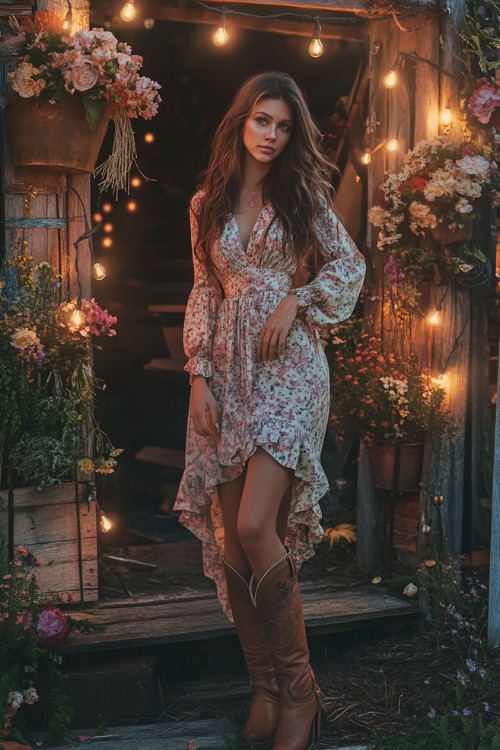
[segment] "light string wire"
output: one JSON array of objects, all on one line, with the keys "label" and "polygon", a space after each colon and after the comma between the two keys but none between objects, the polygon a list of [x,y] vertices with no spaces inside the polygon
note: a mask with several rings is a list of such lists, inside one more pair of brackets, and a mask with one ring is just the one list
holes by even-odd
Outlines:
[{"label": "light string wire", "polygon": [[[272,14],[258,14],[232,9],[225,6],[220,6],[216,7],[208,5],[200,0],[192,0],[195,4],[204,9],[215,13],[219,15],[225,14],[227,16],[231,15],[262,19],[270,19],[287,18],[305,20],[313,23],[318,19],[323,25],[328,23],[344,25],[366,25],[370,22],[388,20],[384,17],[371,18],[363,18],[340,16],[322,16],[290,12],[292,11]],[[403,17],[411,17],[410,13],[403,15]]]}]

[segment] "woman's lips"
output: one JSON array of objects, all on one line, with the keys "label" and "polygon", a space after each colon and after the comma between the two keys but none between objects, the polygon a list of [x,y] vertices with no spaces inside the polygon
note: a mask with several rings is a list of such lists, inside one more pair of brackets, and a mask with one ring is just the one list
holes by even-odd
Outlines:
[{"label": "woman's lips", "polygon": [[260,146],[258,147],[266,153],[274,153],[275,149],[273,147],[267,146]]}]

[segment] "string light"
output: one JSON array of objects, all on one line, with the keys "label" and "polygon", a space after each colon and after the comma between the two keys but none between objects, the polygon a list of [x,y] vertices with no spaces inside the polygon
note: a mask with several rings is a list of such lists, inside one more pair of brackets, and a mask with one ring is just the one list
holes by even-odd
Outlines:
[{"label": "string light", "polygon": [[226,15],[224,5],[223,7],[221,17],[221,24],[214,34],[212,38],[214,45],[220,47],[226,45],[229,40],[229,35],[226,29]]},{"label": "string light", "polygon": [[442,321],[442,314],[440,308],[436,307],[434,311],[427,316],[427,323],[431,326],[435,327],[441,325]]},{"label": "string light", "polygon": [[149,132],[144,135],[144,141],[147,143],[152,143],[155,141],[155,137],[154,133],[150,132]]},{"label": "string light", "polygon": [[63,30],[67,31],[71,34],[72,26],[72,8],[71,3],[67,0],[68,10],[65,17],[64,21],[62,25]]},{"label": "string light", "polygon": [[141,186],[142,182],[140,178],[136,176],[132,178],[130,183],[132,187],[134,187],[136,188]]},{"label": "string light", "polygon": [[113,528],[113,523],[109,517],[105,514],[103,510],[99,508],[98,515],[99,513],[99,526],[100,530],[104,533],[109,533]]},{"label": "string light", "polygon": [[113,243],[113,239],[111,237],[107,236],[108,237],[104,237],[102,241],[102,245],[104,248],[108,248],[112,247]]},{"label": "string light", "polygon": [[453,120],[453,115],[450,107],[448,106],[446,107],[445,107],[441,115],[440,122],[443,127],[449,126],[452,124]]},{"label": "string light", "polygon": [[102,214],[98,212],[96,212],[95,214],[94,212],[93,218],[94,222],[98,223],[102,222],[103,218]]},{"label": "string light", "polygon": [[398,81],[398,72],[401,59],[401,55],[398,55],[395,62],[389,71],[384,78],[383,82],[385,87],[389,89],[393,89],[397,85]]},{"label": "string light", "polygon": [[123,21],[127,22],[131,22],[136,16],[137,12],[134,4],[135,0],[127,0],[127,1],[122,8],[120,12],[120,16]]},{"label": "string light", "polygon": [[443,389],[447,389],[450,384],[450,376],[446,373],[441,373],[436,376],[431,378],[431,382],[437,386]]},{"label": "string light", "polygon": [[106,270],[103,265],[98,262],[96,262],[93,266],[93,277],[98,281],[99,281],[103,280],[106,276]]},{"label": "string light", "polygon": [[85,323],[85,317],[82,311],[77,308],[73,312],[70,317],[70,322],[73,326],[78,327],[82,327]]},{"label": "string light", "polygon": [[323,45],[320,38],[321,31],[321,27],[319,19],[320,18],[316,18],[313,32],[313,36],[308,49],[310,56],[314,58],[319,58],[323,53]]},{"label": "string light", "polygon": [[136,201],[132,200],[126,204],[126,207],[127,211],[132,212],[133,212],[137,211],[138,207],[138,205]]},{"label": "string light", "polygon": [[103,212],[108,213],[112,212],[113,208],[113,205],[110,203],[104,203],[102,206],[102,210]]},{"label": "string light", "polygon": [[397,139],[393,138],[388,141],[387,146],[387,151],[391,152],[393,153],[398,151],[399,147],[399,143]]},{"label": "string light", "polygon": [[105,223],[103,226],[103,231],[109,233],[113,231],[114,227],[112,223]]},{"label": "string light", "polygon": [[367,148],[362,155],[360,160],[362,164],[366,166],[370,164],[371,162],[371,150]]}]

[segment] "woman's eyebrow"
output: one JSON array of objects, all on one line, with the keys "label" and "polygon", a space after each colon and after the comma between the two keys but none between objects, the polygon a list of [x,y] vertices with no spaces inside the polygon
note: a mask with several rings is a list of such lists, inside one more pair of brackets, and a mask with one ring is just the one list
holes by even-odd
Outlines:
[{"label": "woman's eyebrow", "polygon": [[[263,115],[269,118],[269,119],[273,119],[272,116],[264,111],[258,111],[254,114],[257,115]],[[284,119],[279,122],[289,123],[287,124],[292,124],[292,121],[289,119],[285,119],[287,118]]]}]

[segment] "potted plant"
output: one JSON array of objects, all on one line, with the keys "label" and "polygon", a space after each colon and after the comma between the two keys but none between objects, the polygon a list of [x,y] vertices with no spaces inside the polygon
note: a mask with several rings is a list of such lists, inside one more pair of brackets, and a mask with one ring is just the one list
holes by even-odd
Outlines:
[{"label": "potted plant", "polygon": [[[136,155],[131,119],[139,117],[150,119],[156,115],[160,101],[159,84],[139,74],[143,58],[133,54],[129,45],[118,41],[112,33],[100,28],[78,31],[72,36],[65,31],[57,14],[41,12],[14,22],[15,35],[1,46],[22,59],[8,75],[10,86],[7,109],[14,166],[42,166],[65,172],[93,172],[98,153],[110,118],[115,121],[115,138],[111,157],[96,170],[101,179],[101,189],[126,189],[131,165]],[[32,137],[35,129],[38,137]]]},{"label": "potted plant", "polygon": [[389,258],[384,269],[388,283],[395,292],[399,303],[410,311],[417,307],[419,294],[417,288],[418,282],[437,273],[446,279],[455,278],[464,284],[477,282],[480,277],[487,278],[489,271],[488,259],[471,241],[474,221],[479,214],[479,199],[488,193],[498,195],[500,179],[490,146],[480,147],[471,142],[456,145],[443,135],[432,139],[422,141],[406,154],[400,172],[388,174],[380,189],[384,198],[369,210],[369,221],[380,229],[377,245],[379,250],[389,250]]},{"label": "potted plant", "polygon": [[[68,588],[81,589],[82,576],[91,576],[96,590],[97,576],[95,536],[95,504],[78,503],[76,478],[93,480],[93,473],[106,474],[113,472],[120,449],[115,449],[96,421],[94,413],[94,397],[103,384],[95,375],[92,364],[92,350],[95,338],[114,336],[116,319],[91,299],[73,300],[64,295],[59,278],[49,263],[43,262],[34,267],[26,242],[18,235],[0,273],[0,444],[7,467],[10,506],[19,494],[17,505],[24,536],[20,541],[24,544],[49,544],[54,562],[74,563],[74,575],[78,577],[78,565],[82,565],[83,575]],[[0,520],[7,515],[6,493],[2,493]],[[76,532],[75,501],[81,506],[78,534]],[[88,539],[88,550],[82,558],[81,537]],[[45,487],[71,482],[55,492]],[[56,563],[47,568],[56,578],[59,568]],[[32,541],[26,536],[32,527],[36,527]],[[36,519],[31,525],[21,522],[28,517]],[[56,542],[61,542],[60,561]],[[24,489],[16,489],[22,485],[30,485]],[[50,589],[50,579],[44,582]]]},{"label": "potted plant", "polygon": [[[445,390],[433,382],[414,357],[401,358],[390,352],[385,352],[380,339],[367,333],[352,337],[352,322],[333,328],[327,344],[327,354],[331,367],[331,424],[338,440],[362,440],[367,447],[375,479],[375,486],[385,489],[393,489],[395,477],[400,491],[417,489],[421,474],[424,442],[426,434],[440,432],[451,424],[444,404]],[[394,462],[397,457],[400,463],[397,477],[394,476]]]}]

